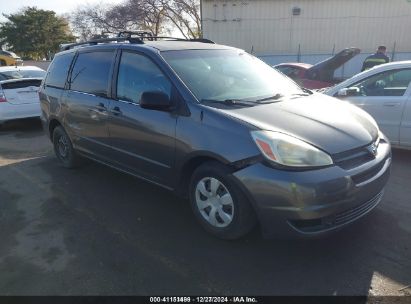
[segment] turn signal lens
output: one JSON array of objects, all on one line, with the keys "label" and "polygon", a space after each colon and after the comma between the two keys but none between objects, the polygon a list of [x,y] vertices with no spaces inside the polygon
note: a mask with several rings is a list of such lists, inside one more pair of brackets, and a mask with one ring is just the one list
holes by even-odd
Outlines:
[{"label": "turn signal lens", "polygon": [[257,144],[264,154],[270,159],[274,161],[276,161],[276,158],[272,150],[271,149],[270,145],[262,140],[258,139],[255,140]]}]

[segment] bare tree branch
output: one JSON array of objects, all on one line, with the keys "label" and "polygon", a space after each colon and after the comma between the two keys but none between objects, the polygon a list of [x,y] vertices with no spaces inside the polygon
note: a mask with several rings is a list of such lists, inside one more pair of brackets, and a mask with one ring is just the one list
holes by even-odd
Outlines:
[{"label": "bare tree branch", "polygon": [[201,36],[201,24],[199,12],[200,0],[126,0],[114,6],[92,5],[88,5],[82,6],[72,13],[70,20],[73,28],[81,40],[86,40],[95,37],[126,30],[141,30],[148,31],[157,36],[172,32],[174,28],[178,30],[184,38],[197,38]]}]

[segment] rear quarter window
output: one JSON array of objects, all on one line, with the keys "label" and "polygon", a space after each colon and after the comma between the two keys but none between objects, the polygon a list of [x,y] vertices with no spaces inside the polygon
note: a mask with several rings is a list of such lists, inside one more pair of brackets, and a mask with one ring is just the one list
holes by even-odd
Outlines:
[{"label": "rear quarter window", "polygon": [[72,53],[67,53],[59,55],[56,55],[49,68],[45,82],[45,85],[58,88],[64,88],[67,77],[71,63],[73,59],[75,52],[70,52]]}]

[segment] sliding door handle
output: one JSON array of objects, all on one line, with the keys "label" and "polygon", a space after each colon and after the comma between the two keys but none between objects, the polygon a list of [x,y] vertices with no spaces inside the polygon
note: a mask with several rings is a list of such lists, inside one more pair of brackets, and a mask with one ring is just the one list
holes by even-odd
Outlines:
[{"label": "sliding door handle", "polygon": [[400,102],[385,102],[384,101],[383,106],[388,107],[394,107],[400,105]]},{"label": "sliding door handle", "polygon": [[111,113],[117,116],[121,115],[122,113],[122,112],[118,106],[114,107],[111,111]]}]

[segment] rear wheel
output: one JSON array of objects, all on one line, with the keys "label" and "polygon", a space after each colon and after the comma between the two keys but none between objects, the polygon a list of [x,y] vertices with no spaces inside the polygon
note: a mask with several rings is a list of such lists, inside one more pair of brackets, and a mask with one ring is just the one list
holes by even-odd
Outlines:
[{"label": "rear wheel", "polygon": [[254,226],[256,222],[254,211],[243,193],[226,167],[218,162],[206,162],[194,171],[190,184],[190,200],[191,206],[196,217],[205,230],[218,237],[224,239],[237,239],[248,233]]},{"label": "rear wheel", "polygon": [[60,125],[54,129],[53,134],[53,139],[54,151],[57,157],[65,168],[74,168],[78,166],[80,162],[80,157],[76,153],[69,137],[65,131]]}]

